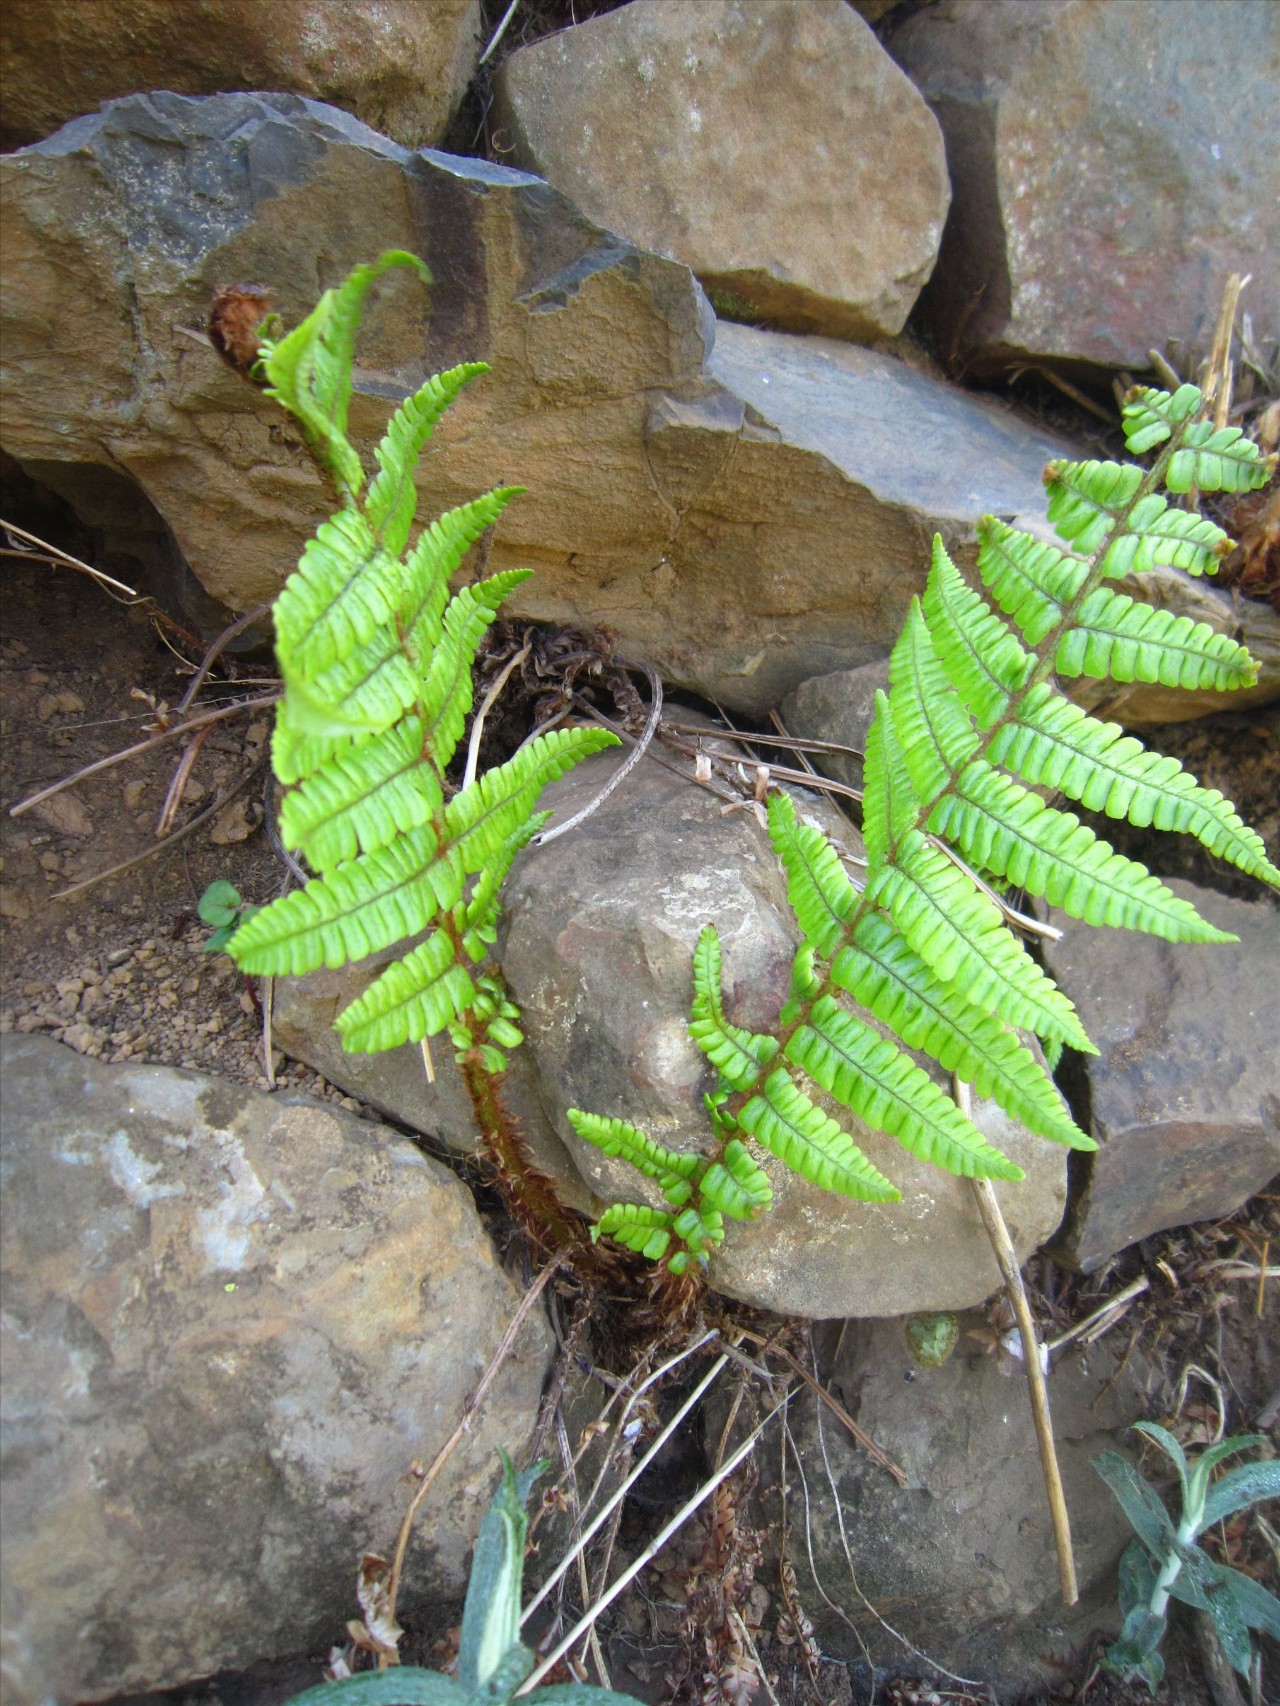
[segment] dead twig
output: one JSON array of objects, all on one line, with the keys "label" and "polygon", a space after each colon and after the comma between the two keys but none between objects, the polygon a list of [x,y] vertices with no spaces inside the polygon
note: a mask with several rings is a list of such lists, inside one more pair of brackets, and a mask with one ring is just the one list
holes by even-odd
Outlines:
[{"label": "dead twig", "polygon": [[[994,1190],[989,1179],[970,1179],[970,1184],[1006,1288],[1020,1332],[1034,1426],[1054,1534],[1063,1603],[1073,1605],[1079,1599],[1069,1520],[1053,1436],[1041,1349],[1016,1254]],[[972,1095],[969,1085],[953,1075],[954,1097],[963,1115],[972,1119]]]},{"label": "dead twig", "polygon": [[228,625],[208,647],[194,676],[177,708],[179,714],[187,711],[205,680],[213,664],[231,640],[271,611],[270,603],[264,603],[247,612]]},{"label": "dead twig", "polygon": [[644,731],[625,760],[588,804],[563,823],[547,829],[533,837],[531,845],[542,846],[572,830],[597,811],[639,763],[651,743],[661,718],[663,691],[661,681],[656,672],[647,664],[634,665],[648,677],[652,698],[648,720]]}]

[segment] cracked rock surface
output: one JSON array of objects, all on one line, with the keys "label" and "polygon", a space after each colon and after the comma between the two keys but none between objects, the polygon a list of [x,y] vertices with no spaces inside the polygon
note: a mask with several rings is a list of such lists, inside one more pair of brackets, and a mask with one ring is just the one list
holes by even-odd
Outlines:
[{"label": "cracked rock surface", "polygon": [[[4,1325],[3,1504],[7,1691],[12,1702],[101,1699],[248,1664],[264,1653],[327,1648],[353,1611],[356,1562],[363,1550],[389,1552],[407,1501],[404,1478],[415,1458],[427,1464],[451,1432],[518,1304],[463,1184],[409,1142],[333,1108],[164,1067],[100,1065],[42,1037],[3,1038]],[[405,1572],[414,1594],[460,1597],[467,1557],[493,1482],[498,1445],[514,1446],[531,1426],[550,1355],[549,1329],[536,1313],[526,1323],[486,1405],[445,1470]]]}]

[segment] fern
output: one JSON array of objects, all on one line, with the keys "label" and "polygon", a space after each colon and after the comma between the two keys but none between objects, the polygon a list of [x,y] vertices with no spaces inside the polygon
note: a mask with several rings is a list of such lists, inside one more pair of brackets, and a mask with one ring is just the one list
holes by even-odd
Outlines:
[{"label": "fern", "polygon": [[[1211,521],[1171,505],[1167,493],[1257,490],[1275,468],[1240,432],[1197,420],[1201,393],[1187,385],[1172,393],[1137,389],[1123,411],[1131,452],[1157,451],[1151,466],[1097,461],[1052,463],[1044,475],[1057,546],[989,517],[979,527],[978,571],[987,596],[967,584],[937,539],[925,594],[912,602],[865,745],[862,826],[869,870],[861,888],[846,873],[834,846],[782,793],[769,798],[769,829],[802,938],[790,994],[771,1035],[741,1031],[723,1013],[719,943],[708,927],[695,952],[691,1034],[718,1074],[709,1102],[717,1145],[693,1174],[694,1198],[724,1207],[718,1181],[760,1145],[811,1182],[852,1197],[890,1201],[899,1194],[814,1099],[815,1088],[916,1155],[960,1176],[1018,1179],[1021,1171],[987,1142],[935,1081],[897,1045],[920,1051],[990,1096],[1031,1131],[1081,1150],[1095,1145],[1071,1120],[1045,1067],[1017,1032],[1034,1033],[1051,1060],[1066,1046],[1095,1053],[1074,1009],[1015,936],[991,884],[1020,887],[1088,923],[1142,930],[1176,943],[1232,941],[1152,875],[1032,789],[1051,789],[1106,815],[1194,836],[1214,855],[1279,888],[1280,873],[1229,802],[1116,726],[1093,718],[1065,698],[1056,681],[1078,675],[1228,691],[1252,682],[1256,666],[1235,640],[1106,585],[1162,566],[1211,575],[1231,542]],[[705,1259],[718,1238],[703,1224],[677,1245],[678,1215],[636,1222],[620,1204],[599,1225],[672,1266]],[[601,1141],[589,1116],[574,1117],[581,1135]]]},{"label": "fern", "polygon": [[537,736],[502,765],[455,793],[447,773],[471,710],[475,651],[501,603],[528,571],[508,571],[451,594],[449,582],[466,553],[520,489],[499,488],[437,518],[409,546],[416,510],[415,470],[441,414],[485,365],[471,362],[432,377],[396,411],[375,451],[371,482],[347,431],[356,332],[369,289],[391,267],[427,271],[410,255],[393,251],[354,272],[285,337],[263,343],[259,368],[273,396],[298,420],[318,460],[334,482],[342,507],[319,527],[274,606],[277,652],[284,688],[273,745],[275,775],[290,788],[280,812],[281,836],[315,872],[309,881],[244,921],[227,947],[245,971],[268,975],[337,967],[431,930],[339,1015],[335,1024],[346,1049],[372,1053],[448,1031],[463,1063],[496,1074],[520,1039],[516,1012],[495,977],[475,972],[495,937],[500,886],[516,854],[546,821],[535,809],[541,788],[617,738],[600,729],[561,729]]}]

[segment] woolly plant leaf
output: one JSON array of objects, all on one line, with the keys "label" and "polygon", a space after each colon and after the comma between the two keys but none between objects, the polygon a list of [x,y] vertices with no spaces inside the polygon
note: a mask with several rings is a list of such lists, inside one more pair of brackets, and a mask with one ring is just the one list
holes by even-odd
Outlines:
[{"label": "woolly plant leaf", "polygon": [[842,1010],[830,996],[821,997],[812,1007],[809,1022],[796,1028],[784,1052],[816,1082],[875,1129],[890,1133],[915,1154],[960,1176],[1022,1179],[1023,1171],[986,1142],[949,1096],[911,1059],[851,1014]]},{"label": "woolly plant leaf", "polygon": [[964,770],[928,820],[930,829],[961,849],[978,869],[1008,878],[1011,883],[1092,924],[1139,929],[1172,941],[1226,942],[1235,939],[1202,920],[1189,903],[1176,896],[1141,864],[1117,853],[1073,815],[1048,807],[1042,798],[1004,776],[984,760],[976,760]]},{"label": "woolly plant leaf", "polygon": [[844,924],[857,902],[858,894],[832,845],[819,828],[799,821],[791,796],[774,792],[768,802],[769,836],[786,875],[788,898],[800,928],[817,953],[827,958],[843,935]]},{"label": "woolly plant leaf", "polygon": [[717,1068],[725,1082],[740,1092],[755,1085],[764,1067],[777,1055],[779,1044],[772,1036],[753,1033],[729,1023],[723,1012],[721,988],[721,958],[718,934],[710,925],[701,932],[694,954],[694,990],[689,1029],[691,1037]]},{"label": "woolly plant leaf", "polygon": [[1081,675],[1124,682],[1138,681],[1192,690],[1228,691],[1253,684],[1258,670],[1245,647],[1203,623],[1098,587],[1085,598],[1075,624],[1061,637],[1054,663],[1059,674],[1070,677]]},{"label": "woolly plant leaf", "polygon": [[870,1163],[839,1124],[821,1111],[796,1085],[786,1067],[778,1067],[738,1115],[738,1125],[808,1181],[859,1201],[900,1201],[900,1192]]},{"label": "woolly plant leaf", "polygon": [[691,1154],[680,1154],[664,1148],[637,1127],[619,1118],[596,1115],[575,1109],[567,1109],[567,1117],[575,1132],[610,1157],[621,1157],[645,1176],[654,1180],[673,1207],[680,1207],[689,1200],[693,1189],[692,1181],[699,1170],[699,1157]]},{"label": "woolly plant leaf", "polygon": [[625,1203],[613,1205],[605,1211],[591,1229],[593,1242],[603,1235],[609,1235],[625,1247],[642,1255],[648,1260],[659,1261],[665,1255],[671,1240],[672,1214],[643,1205]]},{"label": "woolly plant leaf", "polygon": [[346,1007],[334,1023],[346,1050],[373,1054],[440,1033],[471,1005],[477,991],[465,968],[456,962],[455,940],[444,929],[437,929],[406,956],[386,968],[361,996]]},{"label": "woolly plant leaf", "polygon": [[896,860],[874,880],[874,898],[888,910],[907,942],[940,979],[952,983],[972,1004],[983,1006],[1011,1024],[1043,1036],[1058,1038],[1083,1052],[1096,1053],[1067,997],[1049,980],[1004,925],[998,909],[943,853],[932,847],[918,831],[909,832]]},{"label": "woolly plant leaf", "polygon": [[993,1097],[1011,1116],[1042,1136],[1088,1151],[1097,1145],[1071,1121],[1058,1091],[1032,1054],[998,1018],[969,1002],[952,984],[939,979],[909,946],[886,915],[875,911],[858,922],[853,942],[839,952],[831,965],[831,981],[895,1031],[909,1047],[925,1051],[948,1071],[957,1073],[981,1095]]},{"label": "woolly plant leaf", "polygon": [[981,596],[967,586],[939,539],[935,536],[931,570],[923,603],[930,636],[950,680],[983,731],[1005,713],[1013,694],[1022,687],[1035,660]]},{"label": "woolly plant leaf", "polygon": [[407,542],[418,502],[413,477],[423,451],[443,413],[469,380],[490,369],[483,363],[466,363],[430,378],[394,412],[383,437],[373,452],[379,471],[370,483],[364,502],[365,517],[386,550],[398,556]]},{"label": "woolly plant leaf", "polygon": [[1015,770],[1027,782],[1056,789],[1092,810],[1145,827],[1192,834],[1212,853],[1260,879],[1280,886],[1280,871],[1268,861],[1262,839],[1241,820],[1234,807],[1216,790],[1201,787],[1173,756],[1146,751],[1141,742],[1118,725],[1093,718],[1043,682],[1026,694],[1015,719],[999,729],[987,752],[991,762]]}]

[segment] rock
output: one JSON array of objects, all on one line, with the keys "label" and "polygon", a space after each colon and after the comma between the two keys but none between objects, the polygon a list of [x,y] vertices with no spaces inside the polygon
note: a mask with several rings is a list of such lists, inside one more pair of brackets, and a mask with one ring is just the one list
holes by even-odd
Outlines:
[{"label": "rock", "polygon": [[179,557],[217,600],[241,610],[270,599],[327,505],[321,481],[277,408],[218,361],[201,333],[214,289],[240,279],[270,283],[290,324],[354,264],[394,245],[423,254],[435,273],[423,352],[424,293],[408,274],[387,279],[362,340],[352,430],[367,445],[424,372],[483,357],[496,371],[471,385],[439,429],[420,478],[424,514],[434,514],[504,480],[530,488],[503,516],[489,566],[539,568],[513,604],[514,614],[618,630],[629,655],[647,657],[667,678],[759,715],[805,677],[885,656],[925,572],[934,529],[967,561],[982,512],[1044,514],[1041,467],[1072,447],[1028,428],[1013,415],[867,349],[714,322],[688,269],[602,233],[545,183],[504,168],[429,152],[412,155],[337,110],[294,97],[229,94],[198,100],[164,94],[121,101],[0,162],[4,217],[3,442],[28,472],[74,502],[82,479],[98,493],[103,466],[137,484],[172,531]]},{"label": "rock", "polygon": [[641,0],[544,38],[510,55],[495,80],[495,131],[513,163],[544,176],[601,225],[637,244],[687,263],[703,284],[719,314],[785,329],[868,341],[900,332],[936,257],[950,196],[941,135],[923,100],[845,0],[807,0],[804,6],[762,6],[742,0]]},{"label": "rock", "polygon": [[[789,1468],[791,1521],[799,1527],[807,1510],[815,1584],[803,1538],[792,1547],[801,1602],[816,1626],[824,1654],[919,1678],[922,1660],[981,1682],[999,1699],[1049,1696],[1082,1670],[1095,1629],[1115,1626],[1115,1566],[1132,1530],[1090,1462],[1105,1447],[1128,1449],[1121,1429],[1149,1412],[1144,1370],[1119,1363],[1109,1344],[1059,1353],[1048,1385],[1055,1437],[1071,1524],[1082,1601],[1068,1610],[1059,1597],[1055,1553],[1026,1388],[1019,1364],[1006,1371],[979,1343],[990,1335],[983,1317],[961,1316],[957,1350],[938,1367],[923,1367],[909,1352],[902,1320],[851,1323],[843,1335],[827,1382],[861,1426],[908,1474],[902,1489],[826,1414],[806,1394],[791,1403],[790,1423],[807,1493]],[[765,1497],[762,1519],[777,1520],[776,1498]],[[779,1482],[763,1469],[762,1489]],[[854,1628],[829,1607],[833,1599]]]},{"label": "rock", "polygon": [[[356,965],[318,971],[302,978],[276,978],[274,988],[273,1039],[283,1053],[312,1067],[333,1084],[387,1116],[462,1153],[474,1153],[480,1140],[471,1104],[446,1035],[432,1041],[435,1083],[427,1083],[421,1048],[417,1043],[374,1054],[348,1053],[332,1026],[339,1011],[359,996],[386,964],[406,951],[403,946],[374,955]],[[512,1050],[504,1092],[536,1164],[562,1182],[562,1197],[572,1206],[592,1214],[598,1207],[571,1167],[563,1145],[543,1112],[528,1048]]]},{"label": "rock", "polygon": [[6,150],[32,143],[108,100],[157,88],[195,96],[230,90],[278,90],[332,102],[409,147],[440,142],[477,66],[481,20],[480,0],[281,0],[267,9],[254,0],[205,0],[197,20],[163,0],[12,0],[7,6],[0,70],[7,95],[0,143]]},{"label": "rock", "polygon": [[1175,28],[1162,0],[1131,0],[1120,8],[1082,0],[942,0],[890,30],[886,44],[931,104],[945,136],[954,199],[939,260],[920,307],[942,350],[972,370],[997,370],[1034,360],[1145,370],[1150,347],[1174,346],[1180,366],[1208,353],[1224,282],[1233,270],[1254,275],[1244,300],[1260,353],[1274,350],[1280,334],[1280,161],[1272,138],[1275,91],[1280,78],[1280,11],[1268,0],[1179,0]]},{"label": "rock", "polygon": [[[677,1151],[705,1146],[710,1136],[701,1099],[715,1078],[687,1033],[692,951],[704,924],[714,922],[721,936],[727,1011],[734,1022],[758,1029],[770,1027],[786,997],[797,933],[769,838],[749,811],[722,817],[718,799],[645,759],[603,807],[570,834],[520,857],[508,882],[501,959],[537,1068],[544,1108],[592,1191],[603,1200],[646,1200],[644,1181],[622,1162],[609,1160],[574,1134],[563,1112],[568,1106],[626,1118]],[[979,1303],[999,1285],[999,1276],[967,1184],[922,1162],[841,1111],[860,1148],[904,1191],[900,1204],[864,1205],[818,1190],[760,1151],[775,1192],[774,1209],[757,1223],[732,1225],[709,1273],[715,1288],[778,1312],[816,1317],[882,1315]],[[1064,1151],[1014,1127],[995,1106],[983,1103],[976,1118],[985,1135],[1027,1170],[1027,1181],[1000,1191],[1019,1251],[1026,1255],[1055,1230],[1065,1205]],[[591,798],[618,759],[601,754],[545,793],[544,802],[568,813]],[[856,854],[862,847],[855,829],[817,796],[804,796],[804,807]]]},{"label": "rock", "polygon": [[[876,693],[890,691],[888,658],[850,670],[836,671],[804,681],[784,700],[780,715],[789,733],[802,738],[832,742],[862,750],[876,710]],[[862,787],[862,762],[842,753],[813,753],[810,760],[821,773],[852,788]]]},{"label": "rock", "polygon": [[[162,1067],[102,1067],[42,1038],[4,1037],[4,1603],[7,1692],[14,1705],[162,1689],[275,1654],[326,1650],[353,1611],[358,1554],[392,1547],[407,1497],[404,1478],[415,1458],[428,1464],[453,1429],[517,1305],[464,1186],[410,1143],[331,1108]],[[404,1577],[411,1597],[458,1595],[501,1445],[517,1451],[535,1413],[551,1347],[544,1319],[531,1316],[486,1405],[435,1488]]]},{"label": "rock", "polygon": [[1089,928],[1051,910],[1050,918],[1068,931],[1060,942],[1045,944],[1046,967],[1075,1004],[1099,1055],[1075,1061],[1076,1100],[1101,1148],[1073,1159],[1073,1206],[1054,1256],[1089,1273],[1114,1252],[1162,1229],[1229,1214],[1280,1172],[1280,1056],[1276,1052],[1274,1020],[1280,950],[1280,915],[1271,899],[1240,901],[1174,878],[1168,885],[1215,925],[1240,937],[1236,945],[1172,944],[1144,934]]}]

